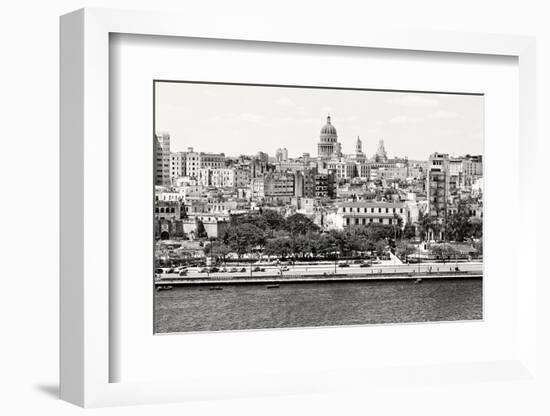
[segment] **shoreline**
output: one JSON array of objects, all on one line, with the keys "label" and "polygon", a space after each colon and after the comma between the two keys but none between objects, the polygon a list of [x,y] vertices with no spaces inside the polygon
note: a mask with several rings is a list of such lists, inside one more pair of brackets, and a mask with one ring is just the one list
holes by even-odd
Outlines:
[{"label": "shoreline", "polygon": [[336,275],[300,276],[271,276],[248,278],[225,278],[212,277],[210,278],[166,278],[155,281],[155,287],[164,286],[190,286],[213,285],[263,284],[298,283],[321,283],[350,282],[381,281],[404,280],[421,281],[425,279],[434,280],[482,278],[484,274],[480,271],[473,272],[450,272],[420,273],[382,273],[374,275],[373,274],[340,276]]}]

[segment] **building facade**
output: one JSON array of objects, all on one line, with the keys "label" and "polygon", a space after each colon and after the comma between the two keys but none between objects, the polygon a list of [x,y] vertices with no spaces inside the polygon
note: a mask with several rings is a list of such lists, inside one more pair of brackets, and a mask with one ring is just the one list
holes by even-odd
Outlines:
[{"label": "building facade", "polygon": [[401,202],[380,202],[359,201],[355,202],[342,202],[337,204],[338,209],[337,214],[341,219],[341,224],[345,227],[363,226],[374,223],[388,225],[397,225],[400,221],[402,227],[407,224],[408,218],[408,208],[406,204]]},{"label": "building facade", "polygon": [[326,124],[322,128],[320,134],[320,139],[318,145],[318,157],[324,159],[341,156],[341,148],[339,143],[337,139],[338,138],[336,128],[332,124],[330,115],[328,115]]},{"label": "building facade", "polygon": [[155,185],[169,186],[171,182],[170,169],[171,158],[170,151],[170,135],[167,133],[155,133],[154,148],[155,174]]}]

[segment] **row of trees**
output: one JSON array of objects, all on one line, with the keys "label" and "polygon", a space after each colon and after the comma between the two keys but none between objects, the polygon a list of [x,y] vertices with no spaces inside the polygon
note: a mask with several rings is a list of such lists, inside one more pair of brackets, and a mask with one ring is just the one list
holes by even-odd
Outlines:
[{"label": "row of trees", "polygon": [[465,200],[458,202],[457,211],[449,215],[441,222],[426,213],[419,215],[418,226],[420,238],[425,240],[430,229],[433,233],[438,234],[443,230],[445,235],[445,239],[460,242],[465,241],[471,238],[480,239],[483,234],[483,227],[481,221],[472,221],[469,209],[469,202]]},{"label": "row of trees", "polygon": [[[436,221],[428,215],[421,215],[417,224],[403,227],[401,218],[396,215],[392,225],[372,223],[343,230],[322,231],[310,218],[301,214],[295,214],[286,218],[272,209],[232,216],[228,225],[220,238],[211,240],[205,248],[207,254],[225,260],[229,253],[236,253],[240,258],[253,252],[284,258],[302,259],[309,256],[326,258],[343,257],[352,257],[360,253],[370,252],[381,256],[389,246],[400,258],[406,258],[415,252],[416,248],[410,241],[418,234],[424,241],[430,229],[437,234],[444,225],[447,240],[466,241],[472,237],[479,238],[483,235],[481,223],[471,222],[467,204],[462,203],[455,214],[450,215],[443,224]],[[441,258],[449,258],[456,254],[451,246],[447,244],[433,247],[434,254]],[[478,252],[483,251],[480,245]],[[200,226],[198,232],[201,236]]]},{"label": "row of trees", "polygon": [[219,239],[212,240],[206,248],[207,254],[221,258],[224,262],[228,253],[235,253],[240,257],[255,251],[259,251],[266,255],[275,256],[283,258],[291,257],[297,259],[309,256],[331,258],[338,256],[353,256],[360,252],[368,251],[382,255],[388,245],[394,245],[396,237],[402,237],[406,232],[414,234],[414,229],[401,230],[400,224],[388,225],[373,223],[350,230],[322,232],[319,226],[306,216],[301,214],[295,214],[285,218],[271,209],[259,212],[233,216],[223,234]]}]

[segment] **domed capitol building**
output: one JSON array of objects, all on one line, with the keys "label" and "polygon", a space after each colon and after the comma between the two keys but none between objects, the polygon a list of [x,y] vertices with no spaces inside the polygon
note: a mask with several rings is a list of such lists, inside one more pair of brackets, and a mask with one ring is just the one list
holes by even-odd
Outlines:
[{"label": "domed capitol building", "polygon": [[336,129],[332,124],[330,115],[328,115],[326,124],[322,128],[320,134],[320,140],[318,144],[318,156],[323,159],[329,159],[333,157],[341,157],[341,146],[337,139],[337,133]]}]

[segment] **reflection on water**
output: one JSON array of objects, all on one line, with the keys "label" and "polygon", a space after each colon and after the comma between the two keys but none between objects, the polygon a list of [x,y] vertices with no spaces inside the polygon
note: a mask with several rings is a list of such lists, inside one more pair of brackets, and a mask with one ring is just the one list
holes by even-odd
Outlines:
[{"label": "reflection on water", "polygon": [[297,327],[389,323],[465,320],[482,319],[482,278],[456,279],[426,280],[416,285],[413,280],[400,281],[343,282],[339,283],[282,283],[279,288],[268,289],[265,284],[224,285],[222,290],[210,290],[209,286],[175,287],[171,290],[155,292],[155,333],[175,332]]}]

